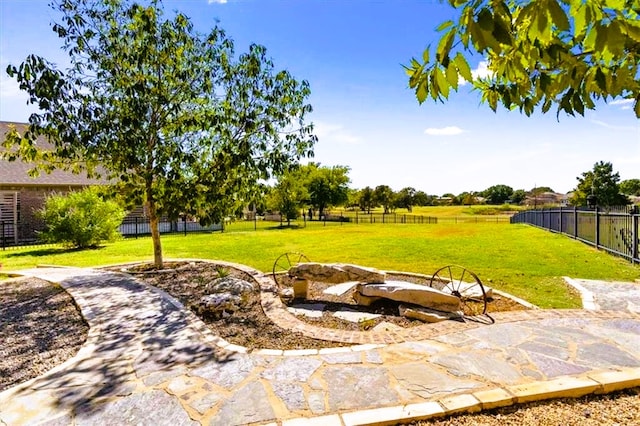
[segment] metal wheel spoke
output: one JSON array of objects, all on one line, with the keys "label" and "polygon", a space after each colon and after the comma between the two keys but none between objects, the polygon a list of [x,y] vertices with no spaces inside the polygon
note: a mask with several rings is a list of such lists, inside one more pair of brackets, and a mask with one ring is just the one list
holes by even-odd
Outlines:
[{"label": "metal wheel spoke", "polygon": [[308,258],[303,253],[293,252],[286,252],[278,257],[275,261],[272,272],[274,281],[281,287],[287,287],[291,285],[291,278],[288,273],[291,268],[302,262],[308,262]]},{"label": "metal wheel spoke", "polygon": [[[461,266],[455,265],[449,265],[439,269],[433,274],[429,284],[432,288],[437,280],[441,284],[438,288],[459,298],[461,302],[461,306],[464,316],[471,317],[486,314],[487,306],[486,294],[483,286],[480,280],[475,273]],[[470,282],[464,282],[465,277],[470,277]],[[448,278],[441,276],[441,272],[448,276]],[[458,279],[454,277],[461,277]]]}]

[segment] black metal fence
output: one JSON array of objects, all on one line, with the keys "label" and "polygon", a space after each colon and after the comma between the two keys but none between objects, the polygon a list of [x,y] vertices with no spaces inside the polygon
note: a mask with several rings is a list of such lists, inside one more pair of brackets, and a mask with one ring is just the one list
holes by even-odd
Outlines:
[{"label": "black metal fence", "polygon": [[511,223],[527,223],[554,232],[558,232],[615,255],[620,256],[634,263],[640,263],[639,250],[640,241],[639,226],[640,215],[637,207],[611,209],[606,211],[598,209],[560,208],[529,210],[515,214],[511,219]]},{"label": "black metal fence", "polygon": [[[161,220],[159,223],[159,230],[161,234],[182,233],[186,235],[187,233],[221,231],[224,227],[220,224],[215,224],[207,226],[201,226],[200,223],[182,219],[177,221]],[[44,244],[36,240],[27,240],[16,238],[16,227],[13,222],[5,221],[0,221],[0,246],[3,250],[14,247],[21,247],[35,245],[40,246]],[[119,231],[122,236],[126,238],[134,238],[151,235],[149,219],[140,217],[130,217],[125,219],[119,227]]]},{"label": "black metal fence", "polygon": [[[183,233],[204,232],[219,231],[223,229],[222,224],[215,224],[207,226],[202,226],[197,222],[183,219],[178,221],[161,220],[158,227],[161,234],[178,233]],[[127,217],[122,223],[119,228],[121,235],[125,237],[134,237],[151,235],[150,222],[148,218],[136,217]]]}]

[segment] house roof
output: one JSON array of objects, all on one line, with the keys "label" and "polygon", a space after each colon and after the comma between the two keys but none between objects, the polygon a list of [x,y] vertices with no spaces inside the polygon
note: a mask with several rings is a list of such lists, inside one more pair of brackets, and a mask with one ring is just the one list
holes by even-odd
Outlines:
[{"label": "house roof", "polygon": [[[28,171],[34,168],[34,164],[25,162],[19,160],[11,161],[0,159],[0,186],[14,185],[15,186],[83,186],[99,184],[105,184],[105,180],[93,179],[87,178],[85,174],[75,174],[71,172],[60,170],[55,170],[50,173],[41,172],[38,177],[30,177]],[[12,125],[21,134],[25,132],[29,125],[25,123],[19,123],[0,121],[0,137],[3,142]],[[43,137],[39,137],[36,141],[37,146],[45,149],[53,146]]]}]

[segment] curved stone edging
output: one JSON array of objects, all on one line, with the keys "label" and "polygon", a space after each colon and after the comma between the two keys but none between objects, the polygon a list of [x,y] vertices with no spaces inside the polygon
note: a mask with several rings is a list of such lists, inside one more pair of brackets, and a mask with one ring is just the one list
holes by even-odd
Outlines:
[{"label": "curved stone edging", "polygon": [[[365,350],[390,344],[429,339],[434,337],[477,328],[488,324],[470,321],[463,322],[453,321],[440,322],[436,325],[427,323],[414,327],[391,331],[363,331],[330,329],[316,326],[304,322],[288,311],[278,294],[277,285],[269,275],[245,265],[226,261],[185,258],[165,259],[170,262],[196,262],[213,263],[236,269],[251,275],[258,284],[261,292],[261,304],[266,315],[278,326],[286,330],[298,332],[310,338],[345,343],[353,346],[342,348],[333,348],[290,350],[283,350],[266,348],[253,351],[264,355],[287,356],[316,355],[320,353],[348,352]],[[490,315],[494,322],[507,323],[532,320],[578,317],[583,318],[640,318],[640,314],[625,312],[617,312],[574,310],[553,310],[534,309],[520,311],[498,312]],[[227,350],[244,353],[250,352],[247,348],[229,343],[209,330],[206,324],[174,298],[158,288],[174,306],[183,308],[191,320],[206,337],[209,342]],[[422,274],[407,273],[407,275],[422,277]],[[390,273],[404,274],[404,272],[386,271]],[[119,265],[110,265],[106,267],[121,266]]]}]

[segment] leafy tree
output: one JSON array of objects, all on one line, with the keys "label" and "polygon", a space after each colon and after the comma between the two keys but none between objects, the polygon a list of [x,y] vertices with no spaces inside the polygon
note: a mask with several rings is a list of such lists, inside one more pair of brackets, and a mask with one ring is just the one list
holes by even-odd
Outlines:
[{"label": "leafy tree", "polygon": [[407,208],[408,212],[412,212],[412,208],[415,204],[415,199],[414,199],[416,192],[415,188],[410,187],[406,187],[397,192],[395,198],[395,206],[399,208]]},{"label": "leafy tree", "polygon": [[511,197],[511,202],[515,204],[519,204],[523,202],[526,199],[527,195],[526,191],[523,189],[519,189],[514,191]]},{"label": "leafy tree", "polygon": [[489,204],[497,205],[502,204],[506,202],[510,199],[513,194],[513,189],[506,185],[501,184],[492,186],[483,191],[482,194],[486,199]]},{"label": "leafy tree", "polygon": [[362,211],[366,211],[368,215],[371,214],[371,210],[375,205],[375,201],[374,192],[371,187],[367,186],[360,191],[359,198],[359,206]]},{"label": "leafy tree", "polygon": [[460,205],[473,205],[478,204],[478,201],[475,193],[471,192],[463,192],[456,197]]},{"label": "leafy tree", "polygon": [[307,174],[306,180],[306,184],[309,195],[309,202],[317,210],[320,217],[324,215],[325,210],[330,206],[336,206],[341,205],[348,200],[348,187],[349,179],[348,174],[349,168],[345,166],[334,166],[330,167],[322,166],[318,163],[311,163],[301,169]]},{"label": "leafy tree", "polygon": [[45,221],[46,229],[39,234],[39,238],[44,242],[61,243],[69,247],[82,248],[98,247],[101,243],[115,240],[119,235],[118,228],[125,216],[125,211],[116,201],[103,199],[98,188],[87,188],[87,189],[66,194],[54,194],[47,197],[44,206],[37,214]]},{"label": "leafy tree", "polygon": [[[410,78],[409,85],[413,88],[420,104],[429,97],[440,102],[448,98],[450,90],[458,90],[461,80],[472,82],[492,110],[496,111],[500,102],[507,110],[516,108],[530,116],[539,105],[543,114],[556,104],[558,114],[562,111],[572,115],[576,112],[584,116],[584,109],[595,109],[595,99],[623,98],[634,99],[635,116],[640,118],[640,81],[638,77],[640,58],[640,7],[637,0],[588,1],[582,0],[448,0],[449,4],[458,11],[456,19],[443,22],[437,29],[443,33],[435,49],[427,47],[420,60],[414,58],[406,69]],[[487,58],[490,76],[475,81],[465,56],[470,57],[475,51]]]},{"label": "leafy tree", "polygon": [[434,196],[427,194],[423,191],[418,190],[415,194],[414,197],[414,201],[415,205],[420,206],[426,206],[433,205]]},{"label": "leafy tree", "polygon": [[389,186],[385,185],[380,185],[375,188],[373,196],[375,203],[382,206],[385,214],[389,213],[393,205],[395,195],[393,190]]},{"label": "leafy tree", "polygon": [[542,194],[548,192],[555,193],[555,192],[552,188],[548,187],[540,186],[542,187],[534,187],[529,193],[529,195],[533,196]]},{"label": "leafy tree", "polygon": [[359,208],[360,204],[359,201],[360,195],[360,191],[356,189],[350,188],[348,188],[347,193],[347,201],[344,205],[349,209],[354,209]]},{"label": "leafy tree", "polygon": [[[155,264],[160,268],[163,263],[158,221],[161,214],[174,218],[184,213],[198,217],[202,224],[215,222],[245,203],[257,181],[279,173],[301,157],[311,155],[316,138],[305,118],[312,108],[305,103],[310,93],[308,82],[295,80],[287,71],[276,71],[263,46],[251,45],[247,52],[236,57],[232,40],[218,26],[205,35],[195,32],[189,19],[179,12],[169,19],[163,18],[160,0],[153,0],[146,6],[124,0],[66,0],[53,3],[63,18],[52,27],[62,40],[71,62],[71,67],[63,72],[41,57],[32,54],[18,67],[11,65],[6,70],[30,96],[30,102],[38,105],[41,112],[30,117],[30,127],[24,135],[13,134],[7,138],[8,157],[37,160],[39,169],[64,168],[96,174],[96,164],[102,165],[107,176],[117,182],[130,203],[145,203],[150,218]],[[39,135],[46,135],[55,146],[51,152],[40,152],[34,142]]]},{"label": "leafy tree", "polygon": [[276,185],[270,192],[268,204],[269,207],[280,212],[287,220],[287,225],[290,226],[290,221],[299,217],[300,210],[303,206],[305,201],[308,200],[308,193],[302,182],[295,173],[289,173],[281,177]]},{"label": "leafy tree", "polygon": [[620,193],[619,184],[620,177],[618,173],[613,173],[613,167],[611,163],[601,161],[594,164],[593,170],[582,173],[582,177],[577,177],[579,183],[570,200],[571,205],[582,206],[587,205],[587,197],[591,195],[595,195],[597,201],[597,205],[606,207],[613,206],[625,205],[629,203],[628,197]]},{"label": "leafy tree", "polygon": [[619,188],[621,193],[628,195],[640,196],[640,179],[628,179],[620,182]]}]

